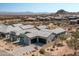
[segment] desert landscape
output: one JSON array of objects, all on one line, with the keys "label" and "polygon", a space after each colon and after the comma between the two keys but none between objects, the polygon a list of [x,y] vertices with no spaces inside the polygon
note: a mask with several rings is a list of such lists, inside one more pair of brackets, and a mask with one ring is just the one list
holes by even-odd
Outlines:
[{"label": "desert landscape", "polygon": [[41,13],[25,12],[0,12],[0,56],[79,56],[79,12],[70,12],[63,9],[60,9],[55,12],[48,13],[44,12],[46,13],[42,13],[40,12]]}]

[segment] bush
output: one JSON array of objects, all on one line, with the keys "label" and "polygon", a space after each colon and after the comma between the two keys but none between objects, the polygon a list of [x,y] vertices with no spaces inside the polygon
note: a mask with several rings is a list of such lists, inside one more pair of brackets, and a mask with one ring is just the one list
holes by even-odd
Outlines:
[{"label": "bush", "polygon": [[45,54],[45,50],[44,49],[40,49],[39,53],[40,51],[40,54]]},{"label": "bush", "polygon": [[65,46],[61,43],[56,44],[57,47],[60,47]]}]

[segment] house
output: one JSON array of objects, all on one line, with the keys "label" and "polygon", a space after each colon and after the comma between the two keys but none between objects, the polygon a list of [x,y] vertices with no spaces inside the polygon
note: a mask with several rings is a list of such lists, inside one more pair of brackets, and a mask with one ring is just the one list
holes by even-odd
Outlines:
[{"label": "house", "polygon": [[[54,38],[56,36],[51,33],[53,32],[49,32],[45,31],[47,32],[43,31],[39,30],[40,31],[32,32],[30,34],[30,32],[26,34],[23,35],[23,37],[21,33],[20,37],[21,35],[20,40],[20,42],[24,42],[24,44],[27,43],[27,44],[40,43],[45,44],[51,42]],[[25,43],[25,41],[26,41],[26,42]]]},{"label": "house", "polygon": [[1,24],[0,27],[0,36],[1,38],[5,37],[6,33],[5,35],[5,31],[7,26],[5,24]]},{"label": "house", "polygon": [[18,27],[24,24],[19,23],[17,24],[11,24],[15,27]]},{"label": "house", "polygon": [[60,21],[64,19],[64,18],[58,16],[54,17],[55,20],[59,20]]},{"label": "house", "polygon": [[[62,34],[65,33],[65,30],[61,28],[57,28],[53,30],[45,29],[38,30],[34,28],[33,29],[29,29],[27,32],[29,33],[25,34],[22,35],[24,35],[21,39],[20,37],[20,41],[23,43],[24,41],[24,45],[26,43],[28,44],[39,43],[46,44],[51,42],[55,40],[55,36],[56,38],[57,36]],[[21,35],[20,34],[20,36],[21,36]],[[23,40],[23,38],[24,38],[24,39]],[[26,41],[26,42],[25,42],[25,41]]]},{"label": "house", "polygon": [[46,29],[49,28],[45,25],[40,25],[36,28],[42,29]]},{"label": "house", "polygon": [[60,35],[66,32],[64,29],[60,28],[55,28],[57,29],[50,30],[56,35]]},{"label": "house", "polygon": [[[16,41],[19,40],[20,43],[26,45],[34,44],[34,43],[42,43],[42,44],[46,44],[49,43],[55,40],[56,37],[62,34],[64,34],[65,33],[65,30],[61,28],[56,28],[56,29],[50,30],[50,29],[47,29],[47,27],[46,26],[39,26],[37,28],[34,28],[34,26],[33,25],[22,25],[22,24],[15,24],[15,25],[13,24],[13,25],[4,25],[4,24],[0,25],[0,35],[10,40],[11,41],[13,42],[13,41]],[[13,26],[14,25],[14,26]],[[44,27],[44,28],[43,28]]]},{"label": "house", "polygon": [[10,39],[11,42],[13,37],[14,40],[14,35],[15,33],[13,32],[17,31],[15,32],[23,30],[21,28],[17,26],[15,27],[11,25],[7,25],[1,24],[0,27],[0,36],[7,39]]},{"label": "house", "polygon": [[[30,33],[30,32],[34,32],[32,31],[33,29],[26,29],[26,30],[21,29],[20,27],[14,27],[14,29],[9,34],[10,37],[9,37],[9,40],[13,42],[13,41],[16,41],[19,40],[21,42],[21,41],[23,42],[22,40],[20,40],[22,38],[23,40],[25,40],[25,38],[24,39],[22,38],[22,35],[24,38],[25,36],[23,36],[24,34]],[[26,44],[27,44],[27,41]],[[34,29],[35,30],[35,29]],[[26,38],[27,39],[27,38]]]},{"label": "house", "polygon": [[24,30],[29,29],[35,27],[32,25],[21,25],[20,28],[22,28]]},{"label": "house", "polygon": [[74,20],[70,20],[70,24],[74,25],[75,24],[79,24],[79,19],[72,19]]},{"label": "house", "polygon": [[70,20],[77,19],[77,17],[75,16],[68,16],[67,18]]},{"label": "house", "polygon": [[70,24],[75,25],[73,24],[77,24],[77,20],[70,20]]},{"label": "house", "polygon": [[4,38],[6,37],[7,39],[9,34],[13,29],[13,26],[10,25],[0,24],[0,36]]},{"label": "house", "polygon": [[22,44],[30,45],[31,43],[31,39],[35,38],[36,37],[36,33],[37,29],[33,28],[29,29],[27,29],[26,28],[25,33],[21,33],[19,36],[19,42]]},{"label": "house", "polygon": [[9,40],[12,42],[17,40],[17,36],[16,33],[11,31],[10,33]]},{"label": "house", "polygon": [[19,36],[22,32],[22,34],[25,33],[25,30],[23,30],[19,27],[14,27],[14,28],[9,34],[10,37],[9,38],[10,41],[17,41],[19,38]]}]

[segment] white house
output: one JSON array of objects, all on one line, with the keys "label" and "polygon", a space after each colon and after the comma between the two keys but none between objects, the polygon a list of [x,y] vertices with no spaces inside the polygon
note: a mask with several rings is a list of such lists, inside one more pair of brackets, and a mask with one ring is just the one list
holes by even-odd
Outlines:
[{"label": "white house", "polygon": [[[65,30],[61,28],[58,28],[51,30],[46,28],[46,26],[44,26],[44,28],[41,26],[38,27],[39,29],[36,28],[34,28],[34,26],[31,25],[20,25],[20,24],[16,24],[16,26],[12,26],[12,25],[4,25],[4,24],[0,25],[0,35],[7,38],[8,39],[13,42],[13,41],[16,41],[19,40],[20,43],[22,44],[26,44],[29,45],[29,44],[33,44],[33,43],[43,43],[43,44],[49,43],[55,40],[55,37],[57,37],[57,36],[62,34],[65,33]],[[40,30],[39,30],[40,29]]]},{"label": "white house", "polygon": [[[61,28],[57,28],[53,30],[46,29],[38,30],[34,28],[33,29],[29,29],[27,32],[29,33],[25,34],[22,35],[24,35],[21,39],[20,37],[20,41],[25,43],[26,41],[27,44],[38,43],[45,43],[43,44],[49,43],[53,41],[54,41],[56,35],[59,35],[65,33],[65,30]],[[24,38],[24,39],[23,40],[23,38]]]}]

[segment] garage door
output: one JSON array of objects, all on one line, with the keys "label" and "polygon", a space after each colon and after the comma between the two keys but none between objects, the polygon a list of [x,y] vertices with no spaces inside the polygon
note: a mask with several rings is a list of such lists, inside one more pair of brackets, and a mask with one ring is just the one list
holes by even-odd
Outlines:
[{"label": "garage door", "polygon": [[39,38],[39,43],[41,43],[46,44],[46,40],[41,38]]},{"label": "garage door", "polygon": [[20,37],[20,44],[24,44],[24,38],[22,37]]},{"label": "garage door", "polygon": [[77,24],[79,24],[79,20],[78,19]]},{"label": "garage door", "polygon": [[7,36],[3,33],[0,34],[2,37],[6,37]]},{"label": "garage door", "polygon": [[31,40],[31,43],[36,43],[37,42],[37,38],[35,38]]}]

